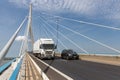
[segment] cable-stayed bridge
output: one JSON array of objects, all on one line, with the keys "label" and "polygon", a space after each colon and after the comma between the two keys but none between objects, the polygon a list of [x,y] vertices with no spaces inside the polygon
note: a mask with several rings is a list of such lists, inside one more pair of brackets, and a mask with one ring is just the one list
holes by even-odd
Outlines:
[{"label": "cable-stayed bridge", "polygon": [[[69,24],[74,24],[71,22],[75,22],[78,24],[84,24],[89,25],[94,27],[103,28],[114,31],[119,32],[120,28],[93,23],[78,20],[52,15],[45,13],[41,13],[40,12],[41,16],[36,16],[32,17],[32,5],[30,5],[29,15],[25,17],[25,18],[22,22],[18,28],[9,40],[5,46],[1,49],[0,54],[0,80],[50,80],[120,80],[120,58],[119,53],[120,55],[120,50],[102,42],[96,39],[83,34],[84,33],[80,33],[78,28],[72,28],[66,25],[59,23],[63,21],[70,21]],[[33,46],[35,41],[35,37],[39,39],[40,37],[47,38],[52,38],[57,46],[57,48],[55,51],[55,59],[53,60],[42,60],[35,56],[33,52]],[[92,53],[86,48],[79,44],[79,39],[83,38],[87,40],[104,48],[114,52],[116,55],[111,54],[107,55],[103,54],[98,54]],[[26,22],[27,22],[23,38],[18,57],[14,58],[5,58],[11,48],[10,48]],[[67,60],[61,59],[60,52],[61,54],[61,50],[66,49],[70,49],[72,48],[77,51],[75,52],[81,53],[79,56],[79,60]],[[38,23],[32,20],[39,19],[39,25],[38,25],[40,29],[36,29],[35,26],[32,26],[33,23]],[[41,36],[36,36],[35,34],[39,34]],[[77,37],[73,37],[71,36],[77,35]],[[78,38],[79,35],[80,38]],[[87,44],[88,43],[84,44],[87,45]],[[57,26],[55,27],[52,26]],[[41,31],[36,31],[39,30]],[[65,43],[70,43],[68,44]]]}]

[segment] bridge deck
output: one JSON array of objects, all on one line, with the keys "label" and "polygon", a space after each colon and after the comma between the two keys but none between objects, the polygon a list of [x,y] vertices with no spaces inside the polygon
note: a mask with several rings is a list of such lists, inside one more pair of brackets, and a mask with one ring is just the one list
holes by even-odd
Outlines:
[{"label": "bridge deck", "polygon": [[[30,55],[32,58],[38,65],[46,74],[50,79],[51,80],[68,80],[63,76],[62,76],[51,68],[52,67],[53,67],[59,71],[74,79],[75,80],[120,80],[120,67],[118,66],[106,64],[99,63],[87,61],[81,60],[66,60],[59,58],[59,57],[54,60],[41,60],[35,57],[32,54]],[[50,66],[46,66],[44,63],[48,64]]]},{"label": "bridge deck", "polygon": [[26,75],[20,75],[20,80],[42,80],[42,78],[40,74],[37,70],[35,66],[28,55],[29,54],[26,54],[22,65],[21,72],[25,74]]}]

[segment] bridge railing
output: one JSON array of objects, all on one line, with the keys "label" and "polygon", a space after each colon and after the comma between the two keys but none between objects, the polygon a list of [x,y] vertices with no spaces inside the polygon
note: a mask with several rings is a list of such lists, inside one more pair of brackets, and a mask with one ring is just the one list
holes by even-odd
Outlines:
[{"label": "bridge railing", "polygon": [[16,65],[14,65],[15,68],[9,79],[10,80],[17,80],[17,76],[18,77],[21,66],[23,58],[22,56],[21,58],[20,58],[16,61]]},{"label": "bridge railing", "polygon": [[0,74],[8,68],[12,63],[13,62],[17,59],[14,59],[1,66],[0,67]]}]

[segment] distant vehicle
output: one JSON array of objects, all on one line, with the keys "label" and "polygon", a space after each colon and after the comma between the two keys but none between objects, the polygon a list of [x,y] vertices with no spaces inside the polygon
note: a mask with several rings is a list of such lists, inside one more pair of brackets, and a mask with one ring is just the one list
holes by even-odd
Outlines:
[{"label": "distant vehicle", "polygon": [[46,38],[42,38],[38,40],[34,43],[33,50],[33,54],[37,57],[41,59],[47,58],[48,59],[54,59],[55,57],[55,53],[54,49],[56,49],[56,46],[53,40],[51,39]]},{"label": "distant vehicle", "polygon": [[64,49],[61,54],[61,58],[64,59],[68,59],[66,60],[73,59],[79,59],[79,55],[74,51],[70,49]]}]

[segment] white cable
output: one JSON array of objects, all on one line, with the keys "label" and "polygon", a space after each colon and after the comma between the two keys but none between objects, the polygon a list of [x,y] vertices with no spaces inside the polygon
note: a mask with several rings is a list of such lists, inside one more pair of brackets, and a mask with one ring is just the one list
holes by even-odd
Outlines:
[{"label": "white cable", "polygon": [[[74,42],[70,39],[67,37],[63,35],[65,34],[62,34],[62,33],[58,31],[59,35],[60,34],[69,41],[81,50],[88,54],[90,54],[88,52],[79,46]],[[49,23],[45,22],[44,18],[43,20],[42,18],[40,19],[44,21],[44,23],[46,23],[48,25],[57,32],[57,30],[52,27]]]},{"label": "white cable", "polygon": [[[82,34],[72,30],[64,26],[65,25],[57,24],[64,28],[70,31],[83,37],[96,43],[103,46],[108,48],[116,52],[120,53],[120,51],[114,48],[100,42],[96,40]],[[55,23],[57,22],[52,22]]]},{"label": "white cable", "polygon": [[[45,33],[47,37],[49,37],[48,33],[45,29],[44,27],[43,30]],[[45,28],[45,25],[44,26]]]},{"label": "white cable", "polygon": [[[24,48],[25,46],[25,40],[22,40],[22,42],[19,53],[19,57],[21,57],[22,54],[23,56],[23,50],[24,52],[26,51],[22,49],[26,49]],[[25,34],[27,30],[27,28],[26,26],[24,33],[24,36],[26,40]]]},{"label": "white cable", "polygon": [[[59,38],[58,40],[62,46],[66,49],[68,49]],[[50,32],[56,39],[57,37],[53,34],[54,33],[49,30],[48,29],[48,27],[47,29],[45,25],[45,29]]]},{"label": "white cable", "polygon": [[[52,37],[55,42],[56,37],[54,34]],[[44,26],[45,28],[45,24],[41,24]],[[47,32],[46,29],[45,31]]]},{"label": "white cable", "polygon": [[[116,30],[119,30],[120,32],[120,28],[119,28],[108,26],[95,23],[88,22],[84,21],[78,20],[67,18],[66,18],[59,16],[52,15],[45,13],[41,13],[44,14],[55,17],[60,18],[71,21],[77,22],[85,24],[92,25],[105,28]],[[40,16],[39,15],[39,17],[40,17]]]},{"label": "white cable", "polygon": [[8,52],[13,43],[17,36],[24,24],[27,19],[27,18],[26,16],[20,25],[19,25],[18,29],[17,29],[9,40],[0,52],[0,64],[1,62],[4,58]]},{"label": "white cable", "polygon": [[[51,33],[57,39],[57,37],[53,34],[54,33],[48,30],[48,28],[46,28],[45,24],[44,24],[44,27],[45,27],[44,31],[48,34],[47,31]],[[63,43],[60,39],[57,40],[60,42],[61,45],[66,49],[68,49]],[[45,30],[45,29],[47,29]]]}]

